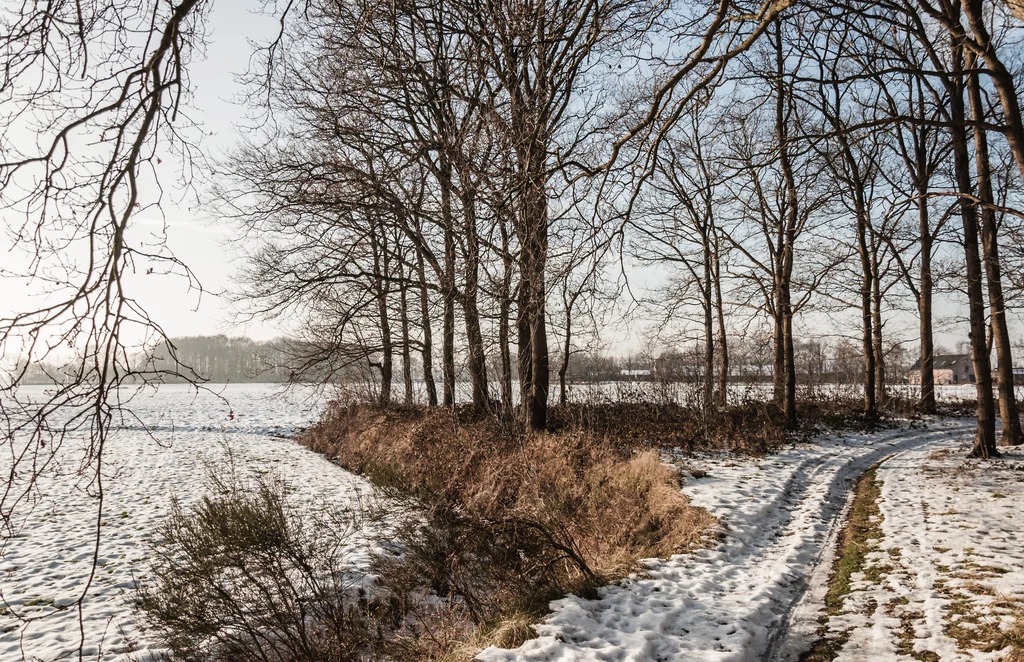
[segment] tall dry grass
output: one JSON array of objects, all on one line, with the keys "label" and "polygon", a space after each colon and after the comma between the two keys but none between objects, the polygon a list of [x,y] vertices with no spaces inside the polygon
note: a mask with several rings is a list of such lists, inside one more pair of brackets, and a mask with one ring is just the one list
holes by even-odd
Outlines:
[{"label": "tall dry grass", "polygon": [[[301,442],[350,470],[367,476],[384,492],[406,503],[414,515],[397,535],[405,551],[401,558],[383,559],[379,574],[390,592],[417,625],[405,633],[407,659],[455,659],[489,644],[514,645],[530,634],[524,624],[546,612],[549,601],[570,593],[587,595],[637,568],[639,559],[673,555],[701,545],[715,531],[716,520],[704,510],[690,506],[680,487],[678,473],[650,449],[634,451],[606,436],[581,427],[566,426],[559,432],[522,434],[511,432],[497,420],[455,416],[452,412],[339,404],[301,438]],[[441,599],[429,601],[425,612],[419,599],[427,593]]]}]

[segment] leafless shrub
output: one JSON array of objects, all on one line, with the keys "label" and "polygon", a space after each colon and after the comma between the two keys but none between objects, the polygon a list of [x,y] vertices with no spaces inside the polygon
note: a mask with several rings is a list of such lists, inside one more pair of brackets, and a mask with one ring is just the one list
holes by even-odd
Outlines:
[{"label": "leafless shrub", "polygon": [[214,475],[211,494],[187,509],[175,501],[154,550],[151,574],[139,581],[136,602],[146,621],[180,660],[294,662],[370,660],[375,638],[371,610],[359,585],[362,577],[352,572],[348,554],[356,531],[355,518],[321,509],[296,510],[287,501],[287,484],[271,475],[245,482],[230,473]]}]

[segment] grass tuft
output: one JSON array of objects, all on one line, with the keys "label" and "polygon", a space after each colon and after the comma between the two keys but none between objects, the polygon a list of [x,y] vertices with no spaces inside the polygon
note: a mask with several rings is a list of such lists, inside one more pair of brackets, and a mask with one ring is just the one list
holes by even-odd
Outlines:
[{"label": "grass tuft", "polygon": [[883,577],[885,568],[878,571],[866,572],[865,563],[867,554],[877,547],[877,542],[882,536],[881,524],[882,518],[878,503],[881,493],[880,485],[876,479],[876,466],[863,473],[858,480],[854,490],[854,496],[847,524],[842,533],[839,545],[839,555],[835,565],[829,589],[825,599],[826,611],[829,615],[837,615],[841,613],[844,599],[851,591],[851,579],[854,574],[860,572],[864,573],[866,578],[877,583]]}]

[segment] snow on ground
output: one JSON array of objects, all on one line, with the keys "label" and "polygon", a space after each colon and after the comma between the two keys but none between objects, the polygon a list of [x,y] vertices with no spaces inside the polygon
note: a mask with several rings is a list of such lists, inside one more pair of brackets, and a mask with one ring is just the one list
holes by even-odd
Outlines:
[{"label": "snow on ground", "polygon": [[[105,490],[98,574],[84,605],[85,659],[118,660],[134,645],[141,649],[134,657],[144,659],[147,646],[136,626],[128,603],[134,577],[146,573],[147,544],[170,509],[172,496],[187,504],[202,494],[208,465],[224,465],[231,456],[236,466],[256,471],[274,471],[287,481],[295,496],[311,506],[325,500],[342,507],[369,489],[366,483],[284,437],[317,419],[327,399],[313,392],[283,392],[279,386],[243,385],[224,387],[219,397],[181,385],[166,385],[145,391],[131,403],[132,409],[155,434],[149,435],[141,426],[128,424],[111,436],[106,451]],[[80,592],[91,567],[97,500],[69,484],[67,477],[50,477],[42,481],[42,496],[16,536],[0,541],[0,604],[0,661],[69,659],[76,650],[81,635],[76,610],[64,609]],[[14,612],[36,620],[24,624],[14,617]],[[361,551],[353,549],[353,562],[359,563]],[[0,476],[5,471],[0,459]]]},{"label": "snow on ground", "polygon": [[[816,634],[833,551],[847,497],[858,474],[881,461],[883,539],[869,560],[888,567],[880,584],[858,577],[844,613],[830,620],[832,632],[849,632],[840,661],[899,659],[900,651],[935,652],[940,660],[996,660],[996,652],[964,654],[953,639],[971,628],[1007,624],[1005,597],[1024,597],[1024,551],[1018,543],[1024,523],[1017,511],[1024,495],[1024,452],[1016,451],[988,466],[963,460],[972,428],[966,421],[939,421],[927,429],[888,430],[875,434],[835,435],[761,458],[728,455],[676,456],[671,459],[692,472],[683,489],[693,503],[722,518],[722,536],[714,547],[647,563],[644,571],[602,591],[594,601],[570,596],[552,603],[553,612],[538,628],[540,636],[515,650],[487,649],[479,658],[488,661],[791,660]],[[322,497],[341,507],[369,491],[369,485],[283,437],[317,418],[325,398],[282,397],[278,387],[254,385],[226,388],[222,399],[181,386],[165,386],[134,401],[133,409],[155,434],[128,424],[110,439],[99,573],[83,611],[86,659],[123,660],[134,646],[144,659],[149,649],[127,605],[134,576],[146,573],[147,542],[177,496],[185,505],[201,494],[207,467],[233,457],[237,466],[280,473],[310,505]],[[95,499],[60,480],[43,481],[43,496],[18,534],[0,547],[0,595],[9,604],[0,611],[0,660],[58,659],[75,651],[80,637],[77,613],[61,608],[75,599],[91,566]],[[23,623],[12,613],[44,618]],[[352,550],[357,565],[367,550]]]},{"label": "snow on ground", "polygon": [[[1013,611],[1024,607],[1024,523],[1019,507],[1024,499],[1024,448],[1008,449],[1002,458],[986,462],[965,459],[971,439],[953,438],[902,452],[880,465],[875,478],[881,483],[880,513],[883,538],[867,559],[864,573],[854,576],[853,592],[845,599],[843,613],[828,620],[830,636],[849,637],[836,661],[931,659],[946,662],[965,660],[997,660],[1007,652],[999,646],[983,652],[984,645],[971,639],[991,640],[985,633],[1013,626]],[[817,625],[818,611],[809,622]]]},{"label": "snow on ground", "polygon": [[[597,403],[664,402],[697,405],[703,396],[703,385],[698,382],[652,382],[604,381],[600,382],[568,382],[567,387],[567,398],[570,402],[593,404]],[[802,400],[861,399],[864,388],[859,384],[823,383],[812,385],[798,385],[798,397]],[[774,396],[771,382],[746,382],[736,381],[729,384],[729,400],[734,403],[771,401]],[[974,400],[976,396],[975,384],[935,385],[936,401],[946,404],[956,404]],[[891,384],[886,387],[888,392],[907,398],[916,399],[920,393],[920,386],[909,384]],[[376,397],[376,385],[352,384],[345,388],[354,397]],[[472,402],[472,386],[470,382],[456,382],[455,395],[458,402]],[[421,404],[427,403],[427,390],[423,381],[417,379],[414,383],[413,400]],[[392,393],[402,393],[405,385],[395,381],[392,385]],[[1017,385],[1018,402],[1024,400],[1024,385]],[[513,393],[518,397],[519,390],[518,381],[513,380]],[[501,397],[496,390],[491,397]],[[557,395],[553,390],[552,399]]]},{"label": "snow on ground", "polygon": [[[926,430],[891,430],[869,435],[853,434],[829,437],[813,444],[800,444],[763,458],[711,455],[695,459],[677,457],[682,464],[708,473],[705,477],[687,480],[683,490],[695,504],[722,518],[723,537],[714,548],[646,563],[646,571],[602,590],[597,600],[587,600],[572,596],[551,603],[553,612],[537,629],[540,636],[515,650],[488,648],[478,658],[487,661],[664,661],[668,660],[737,661],[771,659],[787,646],[790,619],[818,569],[827,568],[848,494],[857,475],[884,458],[917,449],[927,453],[961,443],[971,428],[962,422],[942,422]],[[868,656],[848,659],[872,660],[889,658]]]},{"label": "snow on ground", "polygon": [[[696,405],[701,401],[703,385],[696,382],[690,383],[680,382],[670,383],[648,382],[610,381],[606,382],[569,384],[567,398],[573,402],[671,402]],[[860,399],[864,391],[861,384],[824,383],[813,385],[798,385],[798,398],[802,400]],[[734,403],[770,401],[773,397],[773,385],[769,382],[736,382],[729,385],[729,399]],[[935,393],[938,403],[955,404],[976,400],[976,386],[972,384],[936,385]],[[886,387],[889,393],[912,399],[919,397],[921,386],[909,384],[891,384]],[[459,397],[469,400],[471,396],[469,386],[460,387]],[[1024,399],[1024,385],[1017,385],[1016,390],[1018,401]]]}]

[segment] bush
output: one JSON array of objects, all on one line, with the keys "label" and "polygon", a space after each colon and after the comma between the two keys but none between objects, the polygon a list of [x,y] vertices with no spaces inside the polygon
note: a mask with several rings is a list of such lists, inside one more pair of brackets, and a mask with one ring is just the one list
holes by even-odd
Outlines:
[{"label": "bush", "polygon": [[412,408],[378,408],[356,405],[335,405],[300,441],[349,469],[367,476],[394,501],[405,500],[404,512],[416,514],[399,523],[396,536],[403,551],[399,557],[379,559],[378,570],[388,594],[407,616],[406,628],[394,642],[402,647],[401,659],[468,659],[487,644],[516,645],[533,634],[524,624],[545,613],[550,600],[572,593],[587,595],[636,568],[639,559],[680,553],[700,543],[716,523],[707,512],[690,506],[681,491],[677,474],[651,450],[633,453],[593,433],[580,429],[544,434],[514,434],[502,428],[499,421]]},{"label": "bush", "polygon": [[322,509],[292,510],[286,503],[287,485],[272,476],[246,482],[224,474],[212,476],[213,493],[186,510],[175,500],[170,516],[161,527],[161,539],[154,547],[151,574],[137,583],[136,603],[146,622],[179,659],[199,661],[332,662],[368,659],[374,640],[367,605],[358,599],[359,577],[353,576],[345,554],[355,529],[353,520]]},{"label": "bush", "polygon": [[214,475],[210,495],[188,509],[175,502],[155,548],[152,575],[139,583],[137,604],[156,633],[179,659],[200,661],[341,662],[348,660],[468,660],[489,644],[512,648],[535,635],[530,625],[546,612],[550,601],[570,593],[592,597],[598,588],[636,569],[640,558],[672,555],[702,543],[716,525],[713,516],[688,504],[676,473],[651,450],[632,452],[584,429],[526,435],[510,433],[496,420],[467,417],[460,421],[449,412],[339,405],[301,439],[305,444],[373,480],[387,516],[375,521],[380,551],[371,568],[377,582],[363,589],[362,577],[349,574],[346,553],[367,512],[336,516],[327,509],[292,509],[287,502],[287,485],[271,477],[242,482],[233,474]]}]

